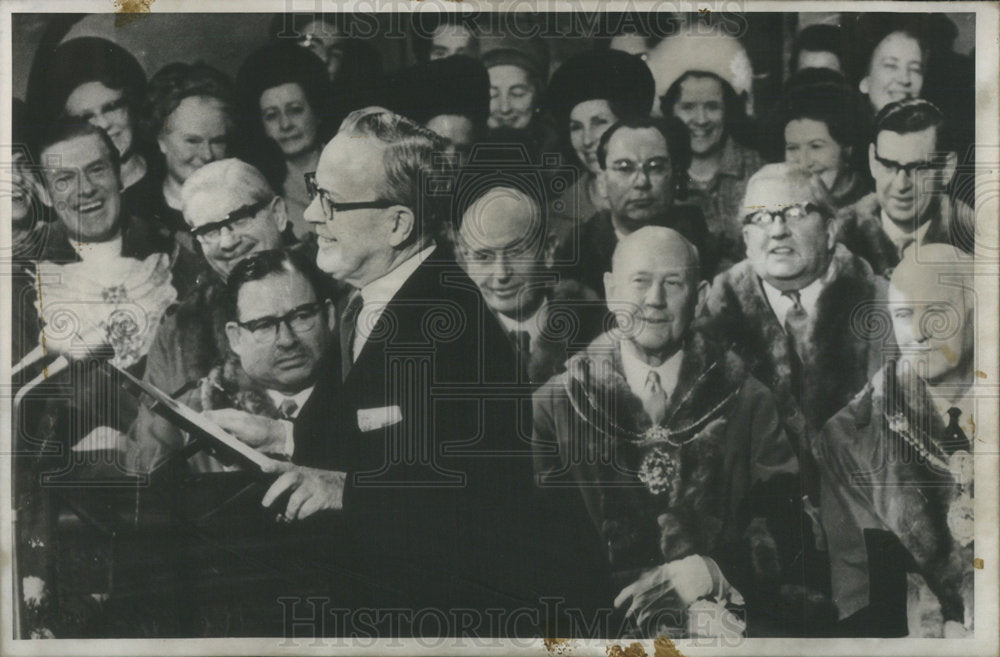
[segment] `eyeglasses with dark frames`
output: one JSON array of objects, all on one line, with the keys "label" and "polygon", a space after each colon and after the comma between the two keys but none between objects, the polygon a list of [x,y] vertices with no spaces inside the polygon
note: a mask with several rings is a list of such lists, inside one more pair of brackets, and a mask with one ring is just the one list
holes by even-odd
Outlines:
[{"label": "eyeglasses with dark frames", "polygon": [[245,205],[229,213],[221,220],[200,225],[190,229],[191,234],[206,243],[215,243],[221,238],[221,231],[225,226],[231,229],[246,227],[257,214],[274,199],[268,200],[262,200],[252,204]]},{"label": "eyeglasses with dark frames", "polygon": [[746,215],[743,220],[743,225],[752,225],[764,228],[771,226],[779,217],[787,224],[796,224],[806,219],[811,213],[817,213],[824,217],[829,215],[821,206],[811,203],[790,205],[775,211],[764,209]]},{"label": "eyeglasses with dark frames", "polygon": [[318,196],[320,199],[326,221],[332,221],[335,212],[341,212],[364,209],[386,209],[400,204],[395,202],[382,200],[337,203],[332,199],[329,192],[318,185],[314,171],[304,175],[308,194],[312,201]]},{"label": "eyeglasses with dark frames", "polygon": [[898,175],[900,171],[905,172],[908,178],[912,178],[917,172],[931,172],[943,169],[947,163],[947,156],[939,156],[933,157],[927,160],[922,160],[905,164],[881,157],[876,150],[874,154],[874,159],[893,176]]},{"label": "eyeglasses with dark frames", "polygon": [[319,317],[325,306],[320,302],[314,302],[301,305],[280,316],[268,316],[244,322],[236,321],[237,325],[249,332],[258,343],[267,344],[274,342],[277,337],[280,324],[285,324],[294,334],[302,334],[314,329],[317,325]]}]

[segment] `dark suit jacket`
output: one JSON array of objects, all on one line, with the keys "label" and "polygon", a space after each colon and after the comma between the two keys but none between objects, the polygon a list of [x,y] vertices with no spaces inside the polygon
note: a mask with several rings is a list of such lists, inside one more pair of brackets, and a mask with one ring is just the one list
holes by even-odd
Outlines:
[{"label": "dark suit jacket", "polygon": [[[343,383],[335,362],[330,364],[295,422],[295,463],[348,472],[342,512],[329,515],[331,540],[323,549],[326,559],[337,566],[330,573],[335,606],[420,609],[511,609],[536,606],[550,559],[541,554],[547,543],[533,540],[535,527],[530,452],[530,389],[517,386],[518,377],[513,350],[470,279],[439,247],[408,279],[386,307]],[[405,618],[398,628],[381,628],[394,634],[455,632],[454,624],[407,627]],[[506,634],[531,632],[519,619],[507,615],[499,628],[478,627],[479,633]],[[529,416],[526,434],[517,421],[518,414]]]}]

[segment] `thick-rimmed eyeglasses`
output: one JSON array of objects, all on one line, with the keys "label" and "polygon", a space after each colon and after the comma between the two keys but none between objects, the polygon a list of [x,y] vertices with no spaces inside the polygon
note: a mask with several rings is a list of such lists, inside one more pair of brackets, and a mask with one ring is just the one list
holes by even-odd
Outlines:
[{"label": "thick-rimmed eyeglasses", "polygon": [[775,211],[764,209],[746,215],[743,220],[744,225],[752,225],[765,228],[771,226],[780,217],[786,224],[795,224],[802,221],[814,212],[826,217],[826,214],[821,207],[812,203],[790,205]]},{"label": "thick-rimmed eyeglasses", "polygon": [[324,304],[318,301],[298,306],[282,316],[268,316],[244,322],[237,321],[236,324],[248,332],[258,343],[267,344],[274,342],[277,337],[280,324],[285,324],[294,334],[301,334],[309,332],[317,326]]},{"label": "thick-rimmed eyeglasses", "polygon": [[190,229],[191,234],[203,242],[210,244],[217,243],[221,237],[222,228],[237,229],[247,227],[261,210],[269,204],[272,200],[262,200],[255,203],[243,206],[231,212],[219,221],[209,222]]},{"label": "thick-rimmed eyeglasses", "polygon": [[339,203],[332,200],[329,192],[318,185],[316,180],[315,173],[306,173],[305,178],[307,191],[311,200],[315,200],[318,195],[324,214],[327,221],[332,221],[335,213],[363,209],[386,209],[400,204],[394,202],[381,200]]},{"label": "thick-rimmed eyeglasses", "polygon": [[640,163],[630,160],[619,160],[615,161],[609,165],[609,169],[617,174],[629,179],[633,178],[640,170],[646,177],[653,178],[662,178],[671,175],[669,158],[653,158],[642,163]]},{"label": "thick-rimmed eyeglasses", "polygon": [[916,173],[928,173],[939,170],[944,168],[947,162],[947,157],[934,157],[930,159],[907,163],[902,163],[881,157],[876,150],[874,154],[874,158],[890,175],[894,177],[898,175],[900,171],[905,172],[908,178],[912,178]]}]

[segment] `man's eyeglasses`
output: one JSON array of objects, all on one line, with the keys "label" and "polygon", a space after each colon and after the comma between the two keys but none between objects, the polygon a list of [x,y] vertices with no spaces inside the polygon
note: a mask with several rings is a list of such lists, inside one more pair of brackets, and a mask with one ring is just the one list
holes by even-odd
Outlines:
[{"label": "man's eyeglasses", "polygon": [[269,344],[276,341],[280,324],[285,324],[293,333],[300,334],[313,330],[317,325],[320,314],[324,307],[324,303],[315,302],[301,305],[280,316],[268,316],[244,322],[236,322],[240,327],[249,332],[256,341],[261,344]]},{"label": "man's eyeglasses", "polygon": [[335,212],[340,212],[363,209],[386,209],[400,204],[394,202],[381,200],[371,201],[336,203],[330,196],[329,192],[318,185],[316,181],[315,173],[306,173],[305,180],[308,194],[311,200],[315,200],[319,196],[326,221],[332,221]]},{"label": "man's eyeglasses", "polygon": [[610,164],[609,169],[614,172],[627,178],[631,178],[641,170],[647,177],[654,178],[652,177],[663,178],[671,174],[669,158],[653,158],[641,164],[630,160],[618,160]]},{"label": "man's eyeglasses", "polygon": [[912,178],[916,172],[930,172],[943,169],[947,162],[947,157],[943,156],[934,157],[928,160],[922,160],[905,164],[881,157],[876,151],[874,155],[875,160],[889,173],[894,177],[898,175],[900,171],[905,172],[908,178]]},{"label": "man's eyeglasses", "polygon": [[802,221],[814,212],[824,216],[828,214],[819,206],[812,203],[790,205],[776,211],[762,209],[744,216],[743,225],[752,225],[764,228],[771,226],[779,217],[787,224],[795,224]]},{"label": "man's eyeglasses", "polygon": [[222,228],[227,227],[231,230],[248,226],[258,213],[272,201],[270,200],[262,200],[255,203],[243,206],[226,215],[222,220],[206,223],[190,229],[191,234],[203,242],[209,244],[216,243],[220,240]]}]

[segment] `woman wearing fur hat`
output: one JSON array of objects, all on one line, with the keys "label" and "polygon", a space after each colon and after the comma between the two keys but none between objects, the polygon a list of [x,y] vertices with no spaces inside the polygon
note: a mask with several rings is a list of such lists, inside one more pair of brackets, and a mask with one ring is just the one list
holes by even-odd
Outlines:
[{"label": "woman wearing fur hat", "polygon": [[617,121],[649,116],[654,98],[654,80],[647,66],[639,57],[615,50],[594,50],[581,53],[564,62],[553,75],[546,93],[545,106],[555,120],[565,144],[574,155],[581,170],[580,179],[552,203],[554,213],[571,217],[575,226],[587,221],[599,211],[610,208],[597,189],[598,175],[601,169],[597,157],[597,149],[601,135]]}]

